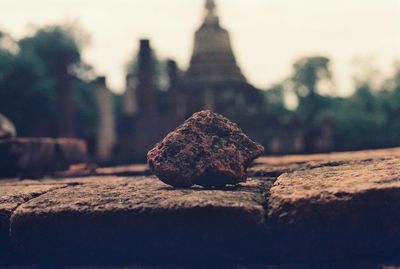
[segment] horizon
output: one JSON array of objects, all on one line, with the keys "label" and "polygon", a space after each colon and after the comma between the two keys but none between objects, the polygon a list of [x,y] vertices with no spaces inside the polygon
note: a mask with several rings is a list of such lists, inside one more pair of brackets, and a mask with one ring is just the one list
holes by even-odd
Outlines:
[{"label": "horizon", "polygon": [[[394,62],[400,61],[400,0],[371,1],[354,0],[350,1],[335,1],[331,0],[320,3],[316,0],[305,0],[300,3],[291,3],[287,0],[280,1],[246,0],[217,0],[217,8],[222,26],[229,31],[234,51],[240,67],[250,83],[259,88],[264,89],[290,76],[293,62],[304,56],[323,55],[332,59],[332,68],[338,95],[349,95],[353,87],[352,76],[370,64],[382,72],[383,77],[390,76]],[[161,0],[136,1],[119,0],[115,1],[103,0],[95,2],[72,0],[39,0],[34,3],[24,0],[1,0],[0,9],[8,11],[0,17],[1,29],[18,39],[31,33],[34,25],[38,27],[75,21],[91,36],[91,44],[83,50],[83,59],[94,67],[98,75],[106,75],[110,88],[117,92],[122,92],[125,88],[125,65],[136,53],[140,38],[149,38],[153,48],[161,59],[170,58],[176,60],[180,68],[186,70],[191,56],[194,33],[201,23],[204,12],[204,0],[194,0],[190,2],[182,0],[161,1]],[[357,65],[355,59],[359,59]],[[19,8],[24,5],[24,9]]]}]

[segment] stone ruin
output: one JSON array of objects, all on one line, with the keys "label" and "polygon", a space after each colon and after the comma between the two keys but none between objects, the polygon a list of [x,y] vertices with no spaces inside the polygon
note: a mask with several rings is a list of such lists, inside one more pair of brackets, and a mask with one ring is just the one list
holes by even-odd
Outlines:
[{"label": "stone ruin", "polygon": [[[165,184],[142,168],[136,170],[137,174],[123,174],[124,168],[105,170],[100,174],[83,177],[77,176],[55,180],[55,176],[40,181],[8,179],[0,181],[0,267],[5,268],[149,268],[246,268],[250,269],[265,268],[285,269],[290,268],[361,268],[400,269],[400,218],[398,213],[400,206],[400,148],[380,150],[312,155],[298,155],[278,157],[262,157],[255,160],[246,173],[247,181],[234,185],[216,188],[204,188],[199,186],[183,189],[175,188]],[[216,174],[213,180],[220,180]]]},{"label": "stone ruin", "polygon": [[[226,116],[239,124],[245,132],[251,136],[256,141],[262,143],[269,153],[275,154],[304,152],[307,146],[316,151],[329,151],[332,147],[332,129],[329,122],[323,123],[312,131],[314,144],[306,145],[305,140],[305,131],[302,126],[294,124],[284,124],[268,113],[268,106],[262,91],[250,84],[243,73],[236,59],[228,31],[221,26],[215,1],[206,1],[203,20],[195,33],[192,55],[188,69],[181,72],[175,62],[171,60],[167,63],[168,73],[168,91],[159,91],[154,81],[155,71],[152,62],[153,51],[149,40],[141,40],[139,48],[137,74],[128,73],[126,77],[126,91],[123,97],[123,116],[117,131],[117,143],[115,149],[114,161],[118,163],[145,162],[143,157],[152,146],[194,113],[206,109]],[[269,131],[260,132],[260,127]],[[264,128],[267,123],[269,128]]]}]

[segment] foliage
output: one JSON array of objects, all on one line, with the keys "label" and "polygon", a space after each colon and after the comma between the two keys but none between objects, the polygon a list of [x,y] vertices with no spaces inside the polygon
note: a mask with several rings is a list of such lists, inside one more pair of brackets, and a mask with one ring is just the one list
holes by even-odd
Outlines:
[{"label": "foliage", "polygon": [[388,79],[378,88],[371,79],[371,74],[356,78],[355,92],[348,98],[320,94],[318,86],[322,80],[331,82],[333,76],[329,66],[330,60],[324,56],[302,58],[294,64],[294,74],[282,84],[275,85],[268,92],[268,97],[273,104],[274,110],[288,115],[283,106],[283,96],[286,88],[295,93],[299,104],[296,110],[290,113],[289,117],[293,120],[299,120],[305,133],[306,150],[311,153],[312,147],[309,140],[313,140],[313,130],[325,122],[329,122],[333,130],[333,150],[352,150],[370,148],[391,147],[400,145],[400,99],[400,64],[396,65],[394,76]]},{"label": "foliage", "polygon": [[[300,128],[305,134],[307,151],[312,152],[312,143],[315,129],[324,124],[329,123],[333,131],[333,150],[351,150],[369,148],[400,146],[400,62],[395,68],[395,72],[378,86],[371,78],[371,74],[356,78],[354,93],[349,98],[333,96],[333,74],[330,67],[331,62],[329,58],[322,56],[313,56],[300,59],[294,63],[292,75],[281,83],[264,92],[266,107],[262,112],[261,119],[254,122],[268,122],[268,126],[273,129],[277,126]],[[87,35],[76,26],[65,25],[61,26],[49,26],[38,29],[32,35],[15,41],[8,33],[0,32],[0,111],[14,122],[20,136],[56,136],[56,114],[57,60],[60,55],[67,55],[68,69],[74,92],[74,103],[76,111],[77,135],[90,141],[94,140],[97,119],[94,78],[96,77],[92,67],[82,60],[81,53],[88,41]],[[155,84],[158,89],[166,88],[167,74],[164,62],[158,59],[156,53],[152,52]],[[289,110],[285,104],[285,98],[289,92],[297,99],[297,109]],[[126,68],[129,73],[137,77],[137,56],[133,58]],[[114,104],[117,120],[121,113],[121,96],[114,95]],[[323,87],[328,85],[329,94],[323,94]]]},{"label": "foliage", "polygon": [[[0,43],[0,112],[9,117],[15,124],[20,136],[56,136],[56,91],[57,79],[56,75],[57,61],[60,55],[66,55],[68,70],[71,77],[75,103],[78,135],[83,138],[93,135],[96,123],[96,111],[93,86],[88,80],[93,77],[92,68],[81,61],[81,50],[87,42],[87,36],[76,26],[67,25],[65,26],[49,26],[38,29],[33,35],[14,42],[15,51],[10,50],[10,36],[3,32],[0,36],[0,41],[7,37],[8,42],[1,42]],[[1,46],[5,43],[9,46]]]},{"label": "foliage", "polygon": [[294,85],[294,89],[299,97],[306,98],[318,94],[318,83],[322,80],[326,79],[329,80],[333,77],[329,66],[330,62],[328,58],[320,56],[316,56],[314,57],[305,57],[295,62],[293,66],[294,68],[294,74],[292,80]]}]

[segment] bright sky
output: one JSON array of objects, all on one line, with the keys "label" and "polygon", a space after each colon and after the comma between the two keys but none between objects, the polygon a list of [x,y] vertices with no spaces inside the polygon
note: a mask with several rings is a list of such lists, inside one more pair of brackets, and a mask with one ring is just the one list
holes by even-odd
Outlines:
[{"label": "bright sky", "polygon": [[[262,89],[278,82],[290,75],[292,63],[301,56],[322,54],[332,58],[337,87],[341,94],[348,94],[352,86],[352,79],[355,58],[369,58],[384,72],[390,74],[394,61],[400,60],[400,0],[217,0],[222,25],[230,31],[233,47],[240,65],[250,82]],[[181,68],[186,68],[190,59],[194,32],[199,25],[203,16],[204,0],[8,0],[0,0],[0,29],[11,33],[14,37],[19,38],[32,31],[32,25],[39,26],[49,24],[76,21],[91,35],[91,44],[84,50],[84,59],[95,67],[98,73],[107,76],[110,86],[119,92],[124,89],[124,66],[137,49],[139,38],[150,38],[154,48],[160,57],[176,59]]]}]

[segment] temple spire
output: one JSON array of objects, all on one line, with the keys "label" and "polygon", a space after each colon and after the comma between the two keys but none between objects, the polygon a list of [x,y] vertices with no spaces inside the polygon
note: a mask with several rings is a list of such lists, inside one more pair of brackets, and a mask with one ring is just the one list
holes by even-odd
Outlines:
[{"label": "temple spire", "polygon": [[209,25],[215,24],[219,24],[219,20],[217,15],[216,14],[216,5],[214,0],[206,0],[205,9],[206,7],[206,14],[204,24]]},{"label": "temple spire", "polygon": [[229,34],[225,29],[220,26],[216,10],[216,5],[214,0],[205,0],[205,8],[206,12],[204,21],[200,27],[196,32],[195,36],[193,52],[189,68],[187,71],[186,76],[189,81],[236,81],[245,82],[246,80],[236,62],[232,49]]},{"label": "temple spire", "polygon": [[213,0],[207,0],[206,3],[206,8],[209,13],[214,13],[216,6],[215,1]]}]

